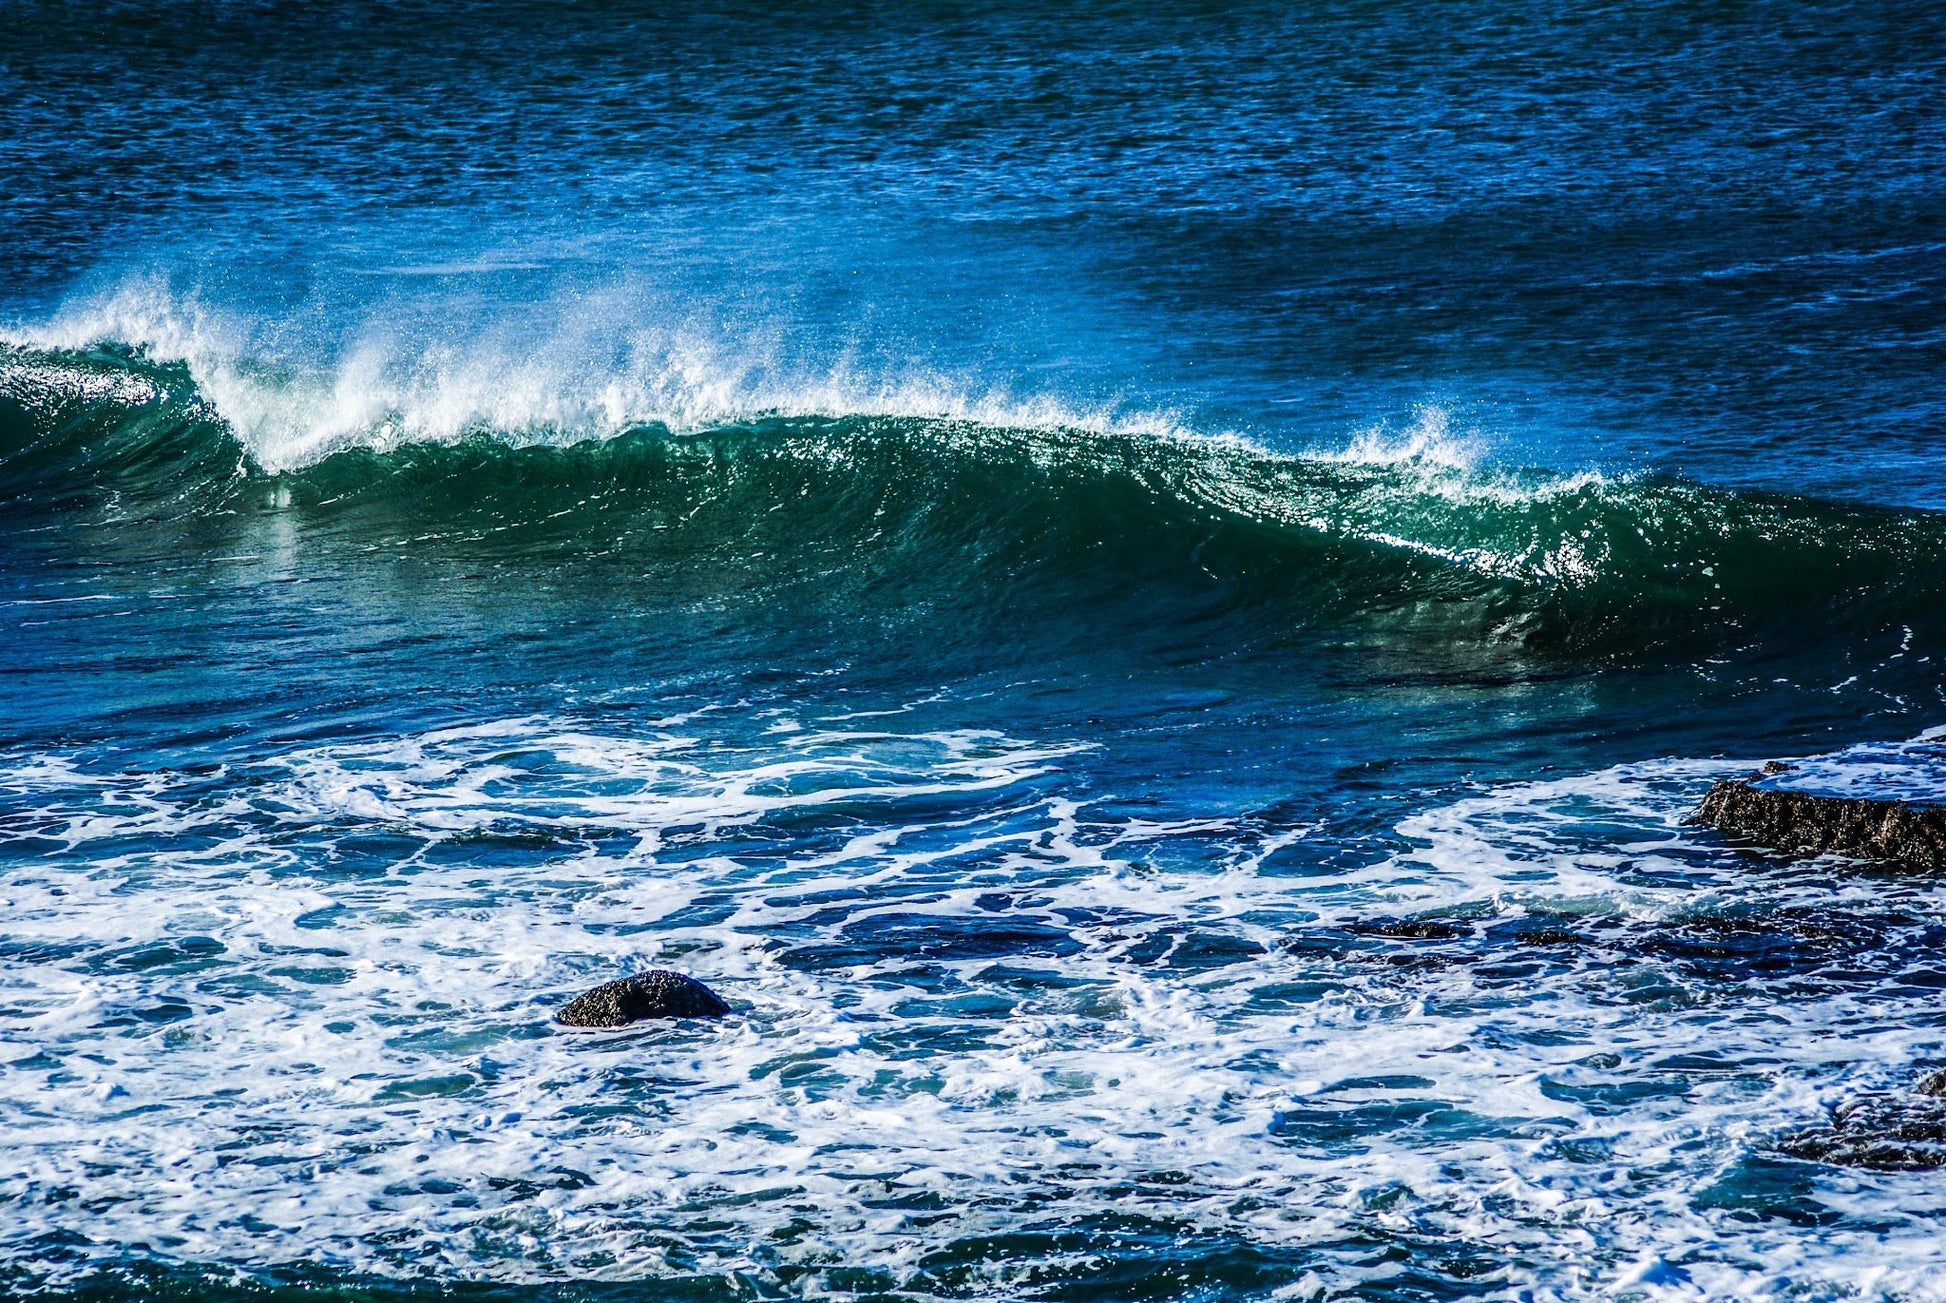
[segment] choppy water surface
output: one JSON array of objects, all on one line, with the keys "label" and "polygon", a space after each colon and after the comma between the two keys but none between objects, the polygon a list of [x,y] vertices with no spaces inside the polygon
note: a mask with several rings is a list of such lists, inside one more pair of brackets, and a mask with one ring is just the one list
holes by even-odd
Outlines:
[{"label": "choppy water surface", "polygon": [[[0,1281],[34,1297],[1071,1298],[1946,1298],[1938,1174],[1829,1167],[1780,1147],[1842,1100],[1946,1065],[1946,882],[1831,860],[1794,864],[1683,822],[1712,780],[1858,743],[1843,765],[1799,764],[1800,778],[1931,793],[1946,639],[1939,122],[1946,32],[1921,8],[1767,10],[1112,6],[1077,16],[930,6],[817,14],[592,6],[86,7],[35,0],[0,15]],[[575,1033],[549,1018],[576,991],[651,964],[695,973],[735,1006],[725,1022]]]}]

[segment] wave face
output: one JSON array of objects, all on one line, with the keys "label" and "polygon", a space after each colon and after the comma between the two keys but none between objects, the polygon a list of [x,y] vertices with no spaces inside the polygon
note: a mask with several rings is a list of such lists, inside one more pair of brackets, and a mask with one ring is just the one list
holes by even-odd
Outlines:
[{"label": "wave face", "polygon": [[1406,439],[1362,438],[1341,455],[1277,456],[1243,441],[1115,427],[994,425],[956,415],[761,415],[684,430],[632,421],[596,438],[554,428],[460,427],[444,442],[404,441],[383,422],[356,444],[273,474],[181,363],[152,363],[142,351],[111,345],[85,351],[13,348],[0,357],[0,490],[19,513],[71,513],[133,529],[143,521],[279,516],[340,547],[395,540],[432,555],[462,551],[533,565],[597,558],[664,577],[753,592],[823,586],[848,601],[970,610],[1021,597],[1107,603],[1144,589],[1193,613],[1215,605],[1267,628],[1330,628],[1388,619],[1430,638],[1457,637],[1571,659],[1736,649],[1742,656],[1895,639],[1905,652],[1946,629],[1946,520],[1929,513],[1863,509],[1774,494],[1728,492],[1666,479],[1479,469],[1429,415]]}]

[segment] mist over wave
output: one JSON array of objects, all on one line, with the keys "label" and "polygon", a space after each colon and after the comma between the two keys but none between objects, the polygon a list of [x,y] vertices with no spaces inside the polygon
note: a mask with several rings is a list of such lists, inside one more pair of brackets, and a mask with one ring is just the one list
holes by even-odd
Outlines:
[{"label": "mist over wave", "polygon": [[631,281],[556,295],[516,311],[482,308],[478,320],[435,297],[416,327],[369,306],[349,327],[295,340],[277,323],[213,307],[199,293],[177,291],[165,276],[139,276],[103,295],[72,300],[45,322],[17,325],[3,335],[18,348],[72,354],[103,346],[130,350],[147,364],[179,364],[257,466],[272,473],[301,468],[355,446],[381,450],[413,442],[445,442],[486,430],[512,441],[569,442],[652,423],[682,432],[762,416],[907,416],[1017,427],[1051,427],[1165,435],[1186,433],[1179,416],[1119,402],[1078,405],[935,372],[920,362],[867,362],[841,341],[798,351],[785,326],[762,318],[748,325],[708,320],[720,302],[683,308]]}]

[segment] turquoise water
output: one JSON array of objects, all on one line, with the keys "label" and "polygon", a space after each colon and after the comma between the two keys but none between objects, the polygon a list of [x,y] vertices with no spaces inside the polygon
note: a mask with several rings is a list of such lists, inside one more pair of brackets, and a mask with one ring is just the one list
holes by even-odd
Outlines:
[{"label": "turquoise water", "polygon": [[[1761,858],[1682,821],[1711,782],[1771,758],[1915,739],[1941,723],[1946,610],[1939,19],[1919,8],[1468,10],[1402,5],[824,10],[202,5],[171,11],[29,2],[0,22],[0,1281],[34,1297],[1683,1298],[1946,1298],[1934,1176],[1823,1167],[1777,1149],[1840,1100],[1946,1064],[1937,880]],[[735,1006],[723,1023],[570,1033],[549,1015],[580,989],[652,964],[695,974]]]}]

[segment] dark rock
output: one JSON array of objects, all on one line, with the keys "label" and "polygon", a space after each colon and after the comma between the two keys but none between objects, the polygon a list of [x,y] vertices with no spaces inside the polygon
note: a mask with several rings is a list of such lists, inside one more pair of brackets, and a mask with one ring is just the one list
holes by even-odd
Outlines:
[{"label": "dark rock", "polygon": [[579,995],[559,1012],[556,1019],[566,1026],[612,1028],[647,1019],[670,1018],[718,1018],[730,1012],[729,1006],[705,985],[685,975],[660,968],[604,984]]},{"label": "dark rock", "polygon": [[1778,1146],[1785,1154],[1813,1161],[1880,1170],[1923,1170],[1946,1166],[1946,1100],[1924,1096],[1873,1094],[1849,1099],[1833,1109],[1830,1124],[1807,1129],[1787,1138]]},{"label": "dark rock", "polygon": [[1552,928],[1540,928],[1514,932],[1513,938],[1522,944],[1532,946],[1575,946],[1585,944],[1590,939],[1576,932]]},{"label": "dark rock", "polygon": [[1809,855],[1832,852],[1890,863],[1912,870],[1930,871],[1946,868],[1946,807],[1907,804],[1900,800],[1829,796],[1765,785],[1749,780],[1722,780],[1713,785],[1689,821],[1712,826],[1725,833],[1780,852]]},{"label": "dark rock", "polygon": [[1346,930],[1354,934],[1413,940],[1452,940],[1471,936],[1470,930],[1432,919],[1406,919],[1402,920],[1378,920],[1351,923]]}]

